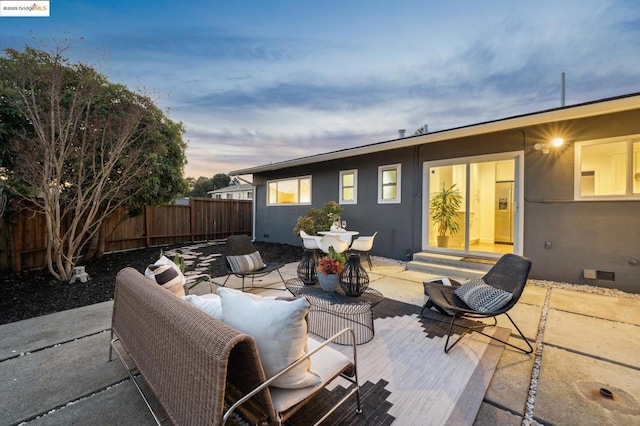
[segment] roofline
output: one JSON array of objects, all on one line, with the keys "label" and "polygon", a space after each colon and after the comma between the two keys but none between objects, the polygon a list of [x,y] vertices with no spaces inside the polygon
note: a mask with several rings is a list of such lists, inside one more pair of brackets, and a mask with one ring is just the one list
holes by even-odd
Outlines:
[{"label": "roofline", "polygon": [[229,176],[245,175],[277,170],[319,162],[345,158],[367,154],[460,138],[553,122],[583,118],[598,115],[626,111],[640,108],[640,92],[630,94],[536,112],[434,132],[423,135],[412,136],[400,139],[396,139],[304,157],[250,168],[231,171]]}]

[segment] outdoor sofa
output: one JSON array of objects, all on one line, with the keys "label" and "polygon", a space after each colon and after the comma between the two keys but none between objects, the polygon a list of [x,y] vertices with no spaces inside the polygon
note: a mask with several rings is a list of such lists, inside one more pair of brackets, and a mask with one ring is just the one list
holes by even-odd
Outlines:
[{"label": "outdoor sofa", "polygon": [[[253,424],[280,424],[296,412],[315,394],[336,377],[341,376],[352,382],[349,391],[319,422],[353,395],[357,398],[357,412],[361,411],[354,344],[351,359],[331,347],[327,344],[344,333],[350,333],[352,329],[345,329],[323,343],[307,336],[308,351],[306,355],[267,381],[254,337],[235,329],[172,293],[132,268],[125,268],[117,274],[114,300],[109,361],[115,351],[157,422],[162,421],[138,383],[139,374],[160,403],[170,421],[175,424],[197,424],[220,425],[238,412]],[[311,366],[322,382],[316,385],[295,389],[275,388],[269,384],[307,359],[311,359]]]}]

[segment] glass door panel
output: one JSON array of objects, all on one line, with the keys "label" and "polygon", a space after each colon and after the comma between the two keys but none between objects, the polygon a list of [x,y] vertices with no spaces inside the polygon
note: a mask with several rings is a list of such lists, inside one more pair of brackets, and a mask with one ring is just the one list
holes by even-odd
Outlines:
[{"label": "glass door panel", "polygon": [[[436,212],[435,206],[429,209],[430,213],[428,218],[429,238],[428,247],[464,250],[467,232],[466,210],[467,164],[458,164],[429,168],[429,199],[440,204],[444,204],[443,214],[439,214],[439,220],[434,220],[434,215],[430,212]],[[446,202],[452,198],[458,198],[458,206],[447,210]]]},{"label": "glass door panel", "polygon": [[[516,159],[505,159],[507,160],[468,162],[456,164],[432,166],[427,168],[429,197],[427,238],[428,248],[443,251],[463,251],[467,253],[513,253],[516,230],[515,186],[516,180]],[[452,213],[453,226],[445,230],[433,217],[435,207],[431,201],[434,196],[438,196],[443,189],[451,191],[452,187],[460,195],[460,206]]]}]

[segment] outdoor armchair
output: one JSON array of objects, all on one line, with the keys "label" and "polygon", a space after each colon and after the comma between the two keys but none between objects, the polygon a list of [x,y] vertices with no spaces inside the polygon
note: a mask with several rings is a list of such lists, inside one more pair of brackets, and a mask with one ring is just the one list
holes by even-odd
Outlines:
[{"label": "outdoor armchair", "polygon": [[[449,323],[449,328],[444,350],[445,354],[461,340],[464,335],[473,331],[477,332],[528,354],[533,352],[533,348],[509,314],[508,311],[515,306],[521,296],[525,286],[531,266],[531,260],[514,254],[504,254],[481,280],[496,290],[511,293],[511,298],[504,306],[487,312],[483,309],[472,308],[456,294],[456,289],[460,288],[460,284],[452,280],[442,279],[429,280],[424,282],[424,292],[428,299],[421,312],[423,318],[425,310],[435,307],[438,311],[451,317]],[[493,318],[493,326],[497,325],[496,317],[502,314],[506,315],[528,347],[527,350],[494,337],[482,331],[486,324],[476,322],[475,325],[468,325],[463,320],[487,318]],[[459,327],[464,330],[458,338],[449,346],[450,338],[454,331],[454,327]],[[485,296],[484,303],[489,299]]]},{"label": "outdoor armchair", "polygon": [[242,291],[244,291],[245,285],[245,278],[251,278],[251,288],[253,288],[255,278],[265,276],[273,272],[277,272],[284,285],[284,280],[279,270],[285,263],[265,263],[261,258],[260,254],[247,235],[237,235],[226,238],[224,259],[226,268],[229,273],[222,285],[224,287],[231,276],[232,275],[242,279]]}]

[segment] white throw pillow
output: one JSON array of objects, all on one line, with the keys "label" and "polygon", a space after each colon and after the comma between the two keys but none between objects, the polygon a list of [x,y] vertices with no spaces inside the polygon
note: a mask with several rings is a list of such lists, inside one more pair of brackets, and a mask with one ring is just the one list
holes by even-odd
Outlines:
[{"label": "white throw pillow", "polygon": [[[291,300],[280,300],[272,298],[266,298],[222,287],[218,289],[222,304],[223,321],[241,332],[252,336],[255,340],[262,364],[268,379],[272,377],[306,353],[307,335],[307,324],[305,318],[309,310],[310,305],[306,299],[302,298]],[[311,360],[306,360],[273,382],[271,386],[293,389],[316,385],[321,383],[321,378],[317,373],[311,370]]]},{"label": "white throw pillow", "polygon": [[184,296],[183,299],[208,314],[219,320],[222,320],[222,310],[221,299],[218,295],[210,294],[205,296],[191,295]]},{"label": "white throw pillow", "polygon": [[154,280],[154,281],[178,296],[181,297],[185,296],[184,286],[186,279],[180,270],[180,268],[171,260],[165,256],[161,256],[154,264],[147,267],[145,271],[145,276]]}]

